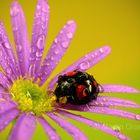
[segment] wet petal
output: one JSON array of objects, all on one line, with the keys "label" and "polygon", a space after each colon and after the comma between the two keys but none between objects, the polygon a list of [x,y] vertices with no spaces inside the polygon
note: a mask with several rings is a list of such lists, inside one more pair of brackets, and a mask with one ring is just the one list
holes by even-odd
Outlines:
[{"label": "wet petal", "polygon": [[94,106],[86,105],[75,105],[77,106],[73,105],[69,104],[70,105],[65,105],[60,108],[64,108],[66,109],[80,111],[87,112],[91,112],[95,113],[104,114],[115,116],[119,116],[120,117],[132,119],[136,120],[140,120],[140,115],[138,114],[136,114],[129,112],[117,109],[105,107]]},{"label": "wet petal", "polygon": [[0,70],[0,83],[4,88],[8,89],[11,84],[11,82]]},{"label": "wet petal", "polygon": [[17,2],[13,2],[11,6],[10,14],[11,14],[12,25],[14,36],[14,37],[16,48],[17,53],[18,57],[19,64],[22,76],[26,75],[24,74],[28,71],[29,61],[28,63],[29,54],[29,50],[28,35],[26,25],[24,14],[22,9],[18,3]]},{"label": "wet petal", "polygon": [[16,79],[16,75],[14,69],[14,68],[11,63],[10,60],[10,59],[6,53],[4,49],[2,44],[1,43],[0,41],[0,64],[3,69],[5,72],[8,78],[12,81],[15,79]]},{"label": "wet petal", "polygon": [[57,75],[57,76],[53,78],[49,84],[50,91],[51,90],[52,90],[57,80],[59,75],[62,75],[68,72],[70,72],[74,70],[86,71],[87,70],[99,62],[103,59],[110,53],[111,49],[110,47],[106,46],[104,47],[99,48],[92,52],[91,52],[83,57],[81,58],[77,61],[71,65],[63,71]]},{"label": "wet petal", "polygon": [[65,130],[76,140],[88,140],[88,138],[80,131],[81,130],[77,128],[64,119],[60,117],[59,116],[52,113],[48,113],[47,115],[52,119],[60,126]]},{"label": "wet petal", "polygon": [[60,112],[60,114],[75,120],[79,121],[79,122],[87,124],[87,125],[97,129],[102,130],[102,131],[114,136],[120,139],[121,140],[129,140],[131,139],[126,136],[122,134],[118,131],[116,131],[109,127],[105,126],[105,125],[94,121],[86,118],[79,115],[73,114],[66,111],[58,111],[59,114]]},{"label": "wet petal", "polygon": [[57,65],[63,56],[67,49],[74,35],[76,27],[76,25],[74,21],[71,20],[67,22],[67,23],[62,29],[52,44],[52,45],[49,50],[47,55],[42,65],[41,69],[39,73],[39,77],[41,81],[40,84],[43,84],[50,75]]},{"label": "wet petal", "polygon": [[5,112],[12,109],[16,108],[16,104],[12,101],[0,101],[0,115]]},{"label": "wet petal", "polygon": [[10,110],[9,110],[1,114],[0,115],[0,131],[1,131],[15,118],[16,118],[19,113],[20,112],[16,109],[12,109]]},{"label": "wet petal", "polygon": [[0,21],[0,41],[6,53],[9,58],[9,60],[11,64],[11,66],[13,70],[18,77],[19,74],[19,68],[15,55],[13,51],[13,49],[10,42],[8,38],[8,36],[5,30],[3,23]]},{"label": "wet petal", "polygon": [[140,91],[139,91],[136,89],[132,87],[128,86],[119,85],[113,84],[103,84],[105,85],[101,85],[103,89],[103,92],[107,93],[108,92],[115,92],[128,93],[139,93]]},{"label": "wet petal", "polygon": [[118,98],[107,97],[103,96],[100,96],[95,100],[92,101],[88,104],[92,106],[92,105],[95,106],[102,106],[106,107],[115,106],[127,107],[134,108],[140,108],[140,105],[139,105],[136,103],[132,101]]},{"label": "wet petal", "polygon": [[28,114],[22,113],[19,117],[15,125],[9,138],[9,140],[20,140],[18,139],[23,140],[30,140],[35,130],[36,124],[36,120],[35,116]]},{"label": "wet petal", "polygon": [[34,19],[34,23],[32,35],[31,51],[30,56],[30,63],[29,70],[30,76],[34,77],[38,71],[40,67],[39,68],[42,57],[45,44],[47,32],[48,30],[49,13],[49,8],[46,0],[39,0],[36,8],[36,11]]},{"label": "wet petal", "polygon": [[45,131],[48,136],[49,140],[61,140],[60,136],[58,135],[56,131],[45,119],[40,117],[41,118],[38,118],[39,121],[43,127]]}]

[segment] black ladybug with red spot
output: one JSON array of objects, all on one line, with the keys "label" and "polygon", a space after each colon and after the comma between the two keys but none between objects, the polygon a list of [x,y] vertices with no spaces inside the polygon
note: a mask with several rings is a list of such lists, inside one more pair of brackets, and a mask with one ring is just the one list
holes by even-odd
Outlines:
[{"label": "black ladybug with red spot", "polygon": [[99,85],[96,81],[93,76],[85,72],[77,71],[73,71],[59,76],[58,79],[55,91],[54,92],[57,98],[57,102],[61,103],[62,104],[68,103],[73,104],[79,105],[84,104],[86,104],[93,100],[95,100],[97,98],[99,91]]}]

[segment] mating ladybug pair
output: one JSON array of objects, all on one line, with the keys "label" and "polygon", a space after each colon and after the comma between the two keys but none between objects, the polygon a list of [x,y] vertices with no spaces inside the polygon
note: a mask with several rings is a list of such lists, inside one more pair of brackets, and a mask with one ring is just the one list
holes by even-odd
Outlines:
[{"label": "mating ladybug pair", "polygon": [[55,94],[57,98],[57,102],[61,103],[62,104],[68,103],[73,104],[82,105],[80,104],[85,104],[97,98],[99,91],[100,87],[98,83],[96,81],[93,76],[85,72],[78,71],[74,71],[65,74],[58,77],[57,86],[56,84],[56,89],[54,90],[54,94]]}]

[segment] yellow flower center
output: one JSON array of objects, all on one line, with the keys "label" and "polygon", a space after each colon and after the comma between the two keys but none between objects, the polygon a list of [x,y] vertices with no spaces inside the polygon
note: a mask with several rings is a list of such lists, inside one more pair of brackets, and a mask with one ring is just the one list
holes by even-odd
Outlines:
[{"label": "yellow flower center", "polygon": [[44,89],[37,84],[38,83],[34,83],[30,80],[21,78],[17,80],[13,83],[13,84],[9,89],[9,91],[12,95],[12,99],[18,103],[18,109],[22,111],[23,112],[31,112],[38,116],[40,116],[44,114],[42,113],[49,112],[53,111],[53,110],[56,103],[56,97],[50,93],[49,93]]}]

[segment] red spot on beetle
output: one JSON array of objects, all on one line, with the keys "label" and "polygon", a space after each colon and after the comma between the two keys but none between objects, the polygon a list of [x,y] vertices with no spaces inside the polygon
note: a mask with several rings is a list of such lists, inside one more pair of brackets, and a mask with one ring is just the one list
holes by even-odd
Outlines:
[{"label": "red spot on beetle", "polygon": [[86,87],[85,85],[78,85],[76,89],[76,93],[79,100],[80,98],[80,100],[86,96],[87,96],[87,95],[84,90]]},{"label": "red spot on beetle", "polygon": [[64,75],[68,76],[73,76],[77,74],[77,72],[75,71],[71,72],[68,73]]}]

